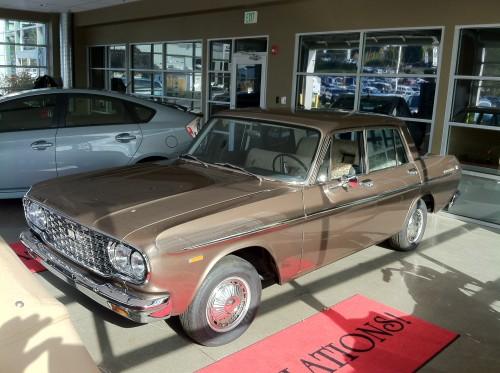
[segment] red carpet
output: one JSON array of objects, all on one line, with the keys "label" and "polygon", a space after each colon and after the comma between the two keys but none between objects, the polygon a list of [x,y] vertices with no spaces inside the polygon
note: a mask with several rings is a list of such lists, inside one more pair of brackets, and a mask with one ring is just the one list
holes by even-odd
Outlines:
[{"label": "red carpet", "polygon": [[30,271],[34,273],[44,271],[47,269],[44,267],[27,253],[25,247],[21,242],[11,243],[10,246],[12,249],[26,266]]},{"label": "red carpet", "polygon": [[225,358],[201,370],[202,373],[247,372],[258,373],[262,372],[285,373],[329,373],[337,371],[346,372],[413,372],[422,366],[457,338],[457,334],[410,315],[378,303],[360,295],[356,295],[334,306]]}]

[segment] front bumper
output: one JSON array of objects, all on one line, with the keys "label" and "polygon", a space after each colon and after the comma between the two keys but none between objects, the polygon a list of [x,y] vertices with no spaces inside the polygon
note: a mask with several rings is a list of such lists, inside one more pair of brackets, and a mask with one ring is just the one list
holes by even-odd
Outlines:
[{"label": "front bumper", "polygon": [[120,287],[110,282],[107,282],[85,272],[53,252],[29,230],[21,233],[20,238],[30,254],[34,258],[50,271],[58,277],[95,301],[105,307],[112,310],[118,314],[139,323],[147,323],[168,318],[171,313],[172,307],[169,294],[156,295],[148,297],[144,297],[125,288]]}]

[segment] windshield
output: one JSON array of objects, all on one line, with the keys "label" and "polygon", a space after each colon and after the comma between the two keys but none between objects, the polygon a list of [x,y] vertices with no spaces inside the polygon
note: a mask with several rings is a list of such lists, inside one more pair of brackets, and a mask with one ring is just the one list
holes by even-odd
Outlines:
[{"label": "windshield", "polygon": [[319,131],[307,128],[281,124],[272,124],[253,120],[226,118],[214,118],[206,126],[197,138],[188,153],[201,161],[211,164],[228,164],[239,167],[249,172],[265,177],[287,181],[304,181],[309,173],[318,145],[320,137]]}]

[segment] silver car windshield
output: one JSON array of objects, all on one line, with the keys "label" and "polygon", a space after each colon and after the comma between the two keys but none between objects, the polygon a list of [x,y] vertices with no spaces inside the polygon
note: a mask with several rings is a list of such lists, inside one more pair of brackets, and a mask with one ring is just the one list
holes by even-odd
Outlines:
[{"label": "silver car windshield", "polygon": [[278,179],[289,182],[300,182],[306,180],[319,144],[320,136],[319,131],[308,128],[283,124],[278,124],[244,119],[222,118],[214,118],[207,125],[200,134],[187,154],[194,156],[205,163],[223,165],[227,164],[235,166],[257,175],[274,179]]}]

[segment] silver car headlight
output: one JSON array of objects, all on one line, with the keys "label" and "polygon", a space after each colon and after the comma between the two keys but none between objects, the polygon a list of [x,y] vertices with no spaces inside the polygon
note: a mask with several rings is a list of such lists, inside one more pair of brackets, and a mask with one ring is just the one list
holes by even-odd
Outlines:
[{"label": "silver car headlight", "polygon": [[146,273],[146,261],[143,255],[138,251],[122,243],[110,242],[107,248],[109,259],[114,268],[120,273],[137,281],[143,281]]},{"label": "silver car headlight", "polygon": [[40,205],[35,202],[31,202],[28,206],[26,212],[27,219],[33,224],[37,227],[42,230],[45,230],[47,226],[47,218],[44,210]]}]

